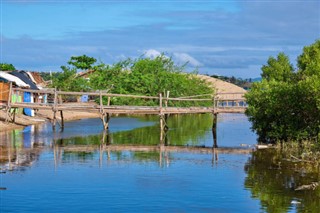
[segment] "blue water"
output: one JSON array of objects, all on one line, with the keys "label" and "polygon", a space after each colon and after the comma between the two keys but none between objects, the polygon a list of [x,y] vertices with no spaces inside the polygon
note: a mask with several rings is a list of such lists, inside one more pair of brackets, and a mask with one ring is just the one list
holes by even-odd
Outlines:
[{"label": "blue water", "polygon": [[[25,135],[27,134],[31,134],[35,137],[35,142],[44,142],[51,143],[51,140],[55,138],[64,138],[81,137],[85,137],[91,135],[95,135],[103,133],[103,126],[101,120],[98,118],[92,118],[88,119],[83,119],[74,121],[66,122],[63,132],[59,129],[53,133],[51,123],[46,123],[36,127],[32,126],[27,127],[22,131]],[[140,119],[131,117],[132,118],[124,117],[115,117],[110,120],[110,133],[130,130],[147,126],[151,126],[156,123],[152,121],[141,121]],[[35,135],[34,128],[38,128]]]},{"label": "blue water", "polygon": [[[260,201],[256,198],[252,198],[250,191],[243,186],[246,176],[244,168],[251,154],[211,154],[184,152],[140,152],[126,151],[110,152],[97,150],[93,152],[71,152],[63,151],[65,147],[54,144],[55,138],[71,138],[77,136],[84,138],[102,133],[102,122],[94,119],[85,119],[79,121],[67,122],[64,132],[52,132],[51,126],[47,124],[36,127],[29,127],[20,132],[2,134],[2,145],[7,144],[9,148],[6,154],[11,157],[11,163],[5,162],[0,163],[2,171],[6,170],[5,174],[0,174],[1,181],[0,186],[7,189],[0,191],[0,212],[257,212],[261,211]],[[251,145],[256,144],[256,137],[250,130],[250,125],[245,116],[238,114],[229,115],[219,115],[218,132],[218,145],[228,147],[238,147],[242,142]],[[153,127],[158,123],[151,121],[143,121],[137,118],[112,118],[110,125],[110,132],[113,133]],[[212,147],[212,137],[211,126],[201,131],[193,143]],[[180,132],[178,126],[173,132]],[[184,143],[189,144],[190,140]],[[39,145],[40,140],[43,144]]]},{"label": "blue water", "polygon": [[64,212],[68,211],[77,212],[146,212],[154,211],[163,212],[210,212],[214,211],[235,212],[241,210],[241,212],[257,212],[259,208],[259,201],[250,199],[250,192],[244,189],[243,184],[244,177],[243,166],[248,156],[244,155],[219,155],[219,163],[212,163],[212,155],[206,154],[175,153],[170,156],[169,163],[161,167],[158,162],[143,162],[127,159],[117,159],[113,157],[109,160],[103,155],[103,163],[99,165],[99,153],[95,153],[91,159],[83,162],[75,161],[66,161],[54,166],[52,151],[42,153],[39,160],[29,168],[22,171],[15,171],[2,175],[2,184],[7,187],[7,191],[1,191],[1,212]]}]

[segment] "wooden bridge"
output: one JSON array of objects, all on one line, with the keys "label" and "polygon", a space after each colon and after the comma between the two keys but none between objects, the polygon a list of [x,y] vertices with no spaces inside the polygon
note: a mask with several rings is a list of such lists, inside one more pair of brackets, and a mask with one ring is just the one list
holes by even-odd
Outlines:
[{"label": "wooden bridge", "polygon": [[[18,108],[43,109],[52,110],[53,116],[52,123],[54,130],[57,122],[61,128],[64,128],[64,124],[63,111],[76,111],[95,112],[99,114],[103,123],[104,129],[108,129],[110,117],[113,114],[154,114],[160,116],[160,125],[161,133],[168,131],[167,120],[168,116],[172,114],[211,113],[214,115],[213,126],[213,133],[216,134],[217,113],[244,113],[247,106],[246,101],[244,97],[244,93],[218,93],[214,95],[210,94],[198,95],[186,97],[169,97],[170,92],[160,93],[159,96],[152,96],[121,94],[113,94],[106,91],[90,92],[73,92],[57,91],[56,89],[44,90],[35,90],[15,88],[14,89],[10,83],[7,96],[7,100],[0,102],[0,107],[5,108],[7,115],[7,121],[10,121],[14,122],[16,110],[12,110]],[[129,105],[123,106],[112,105],[111,102],[112,98],[130,98],[148,100],[156,100],[157,106],[133,106]],[[13,95],[23,95],[26,91],[33,95],[34,103],[26,102],[23,101],[19,102],[11,100]],[[82,103],[76,100],[84,95],[97,101]],[[175,107],[175,102],[189,102],[190,107]],[[107,96],[107,104],[103,104],[103,98]],[[57,119],[57,113],[60,113],[60,119]],[[46,102],[43,97],[48,97]],[[194,102],[194,106],[190,104]],[[159,138],[162,140],[162,136]]]}]

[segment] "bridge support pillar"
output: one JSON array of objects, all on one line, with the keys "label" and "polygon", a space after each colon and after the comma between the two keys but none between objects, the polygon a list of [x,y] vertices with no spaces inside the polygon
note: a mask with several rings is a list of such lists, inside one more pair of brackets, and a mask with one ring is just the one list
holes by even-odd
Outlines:
[{"label": "bridge support pillar", "polygon": [[53,132],[55,130],[56,124],[56,112],[54,109],[53,113],[53,117],[52,124]]},{"label": "bridge support pillar", "polygon": [[61,128],[63,132],[64,126],[64,119],[63,112],[64,111],[60,110],[61,124]]},{"label": "bridge support pillar", "polygon": [[101,119],[103,123],[104,129],[104,130],[108,130],[109,129],[109,125],[110,117],[111,117],[109,113],[102,113],[101,115]]},{"label": "bridge support pillar", "polygon": [[167,120],[169,115],[167,114],[160,114],[160,144],[166,144],[168,143],[167,138],[167,132],[169,129],[168,125],[167,124]]},{"label": "bridge support pillar", "polygon": [[213,123],[212,127],[213,141],[213,148],[218,148],[217,141],[217,121],[218,113],[213,113]]},{"label": "bridge support pillar", "polygon": [[63,111],[61,110],[59,110],[60,114],[60,119],[61,119],[60,123],[58,119],[57,118],[57,114],[56,116],[57,110],[53,110],[53,114],[52,125],[53,131],[55,131],[57,122],[60,126],[62,132],[64,129],[64,120]]}]

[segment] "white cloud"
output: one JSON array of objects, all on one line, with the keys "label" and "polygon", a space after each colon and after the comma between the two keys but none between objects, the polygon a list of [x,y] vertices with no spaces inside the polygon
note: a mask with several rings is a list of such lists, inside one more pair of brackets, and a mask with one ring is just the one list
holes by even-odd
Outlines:
[{"label": "white cloud", "polygon": [[198,66],[202,66],[202,64],[197,60],[188,54],[186,53],[173,53],[175,61],[182,63],[187,63],[192,66],[196,67]]},{"label": "white cloud", "polygon": [[[211,46],[191,45],[175,45],[177,46],[169,47],[165,47],[166,50],[169,51],[177,50],[183,52],[204,53],[228,52],[226,51],[254,51],[267,52],[274,51],[279,52],[284,50],[284,49],[283,45],[277,45],[279,46],[271,45],[267,45],[263,46],[263,45],[253,47],[251,46],[232,46],[228,45],[224,46]],[[298,46],[289,45],[284,47],[288,49],[289,50],[300,50],[301,48],[302,47]]]},{"label": "white cloud", "polygon": [[149,58],[153,58],[151,59],[158,57],[156,56],[160,56],[162,54],[160,52],[154,49],[150,49],[145,52],[145,56]]}]

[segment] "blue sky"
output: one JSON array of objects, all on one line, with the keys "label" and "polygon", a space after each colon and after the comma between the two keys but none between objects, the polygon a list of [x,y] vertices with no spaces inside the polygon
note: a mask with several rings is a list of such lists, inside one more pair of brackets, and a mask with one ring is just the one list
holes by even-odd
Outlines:
[{"label": "blue sky", "polygon": [[136,58],[144,54],[147,57],[153,57],[163,52],[172,57],[178,65],[188,62],[188,70],[198,69],[201,74],[215,74],[247,78],[260,76],[260,67],[267,62],[268,56],[275,56],[280,52],[285,52],[290,58],[293,64],[296,65],[296,58],[302,51],[303,46],[312,44],[315,40],[320,38],[320,0],[238,1],[227,0],[223,1],[168,0],[164,1],[136,0],[126,1],[52,0],[43,1],[37,0],[1,0],[1,63],[12,63],[18,69],[41,71],[59,71],[61,65],[65,65],[70,57],[85,54],[96,58],[105,63],[110,64],[129,57]]}]

